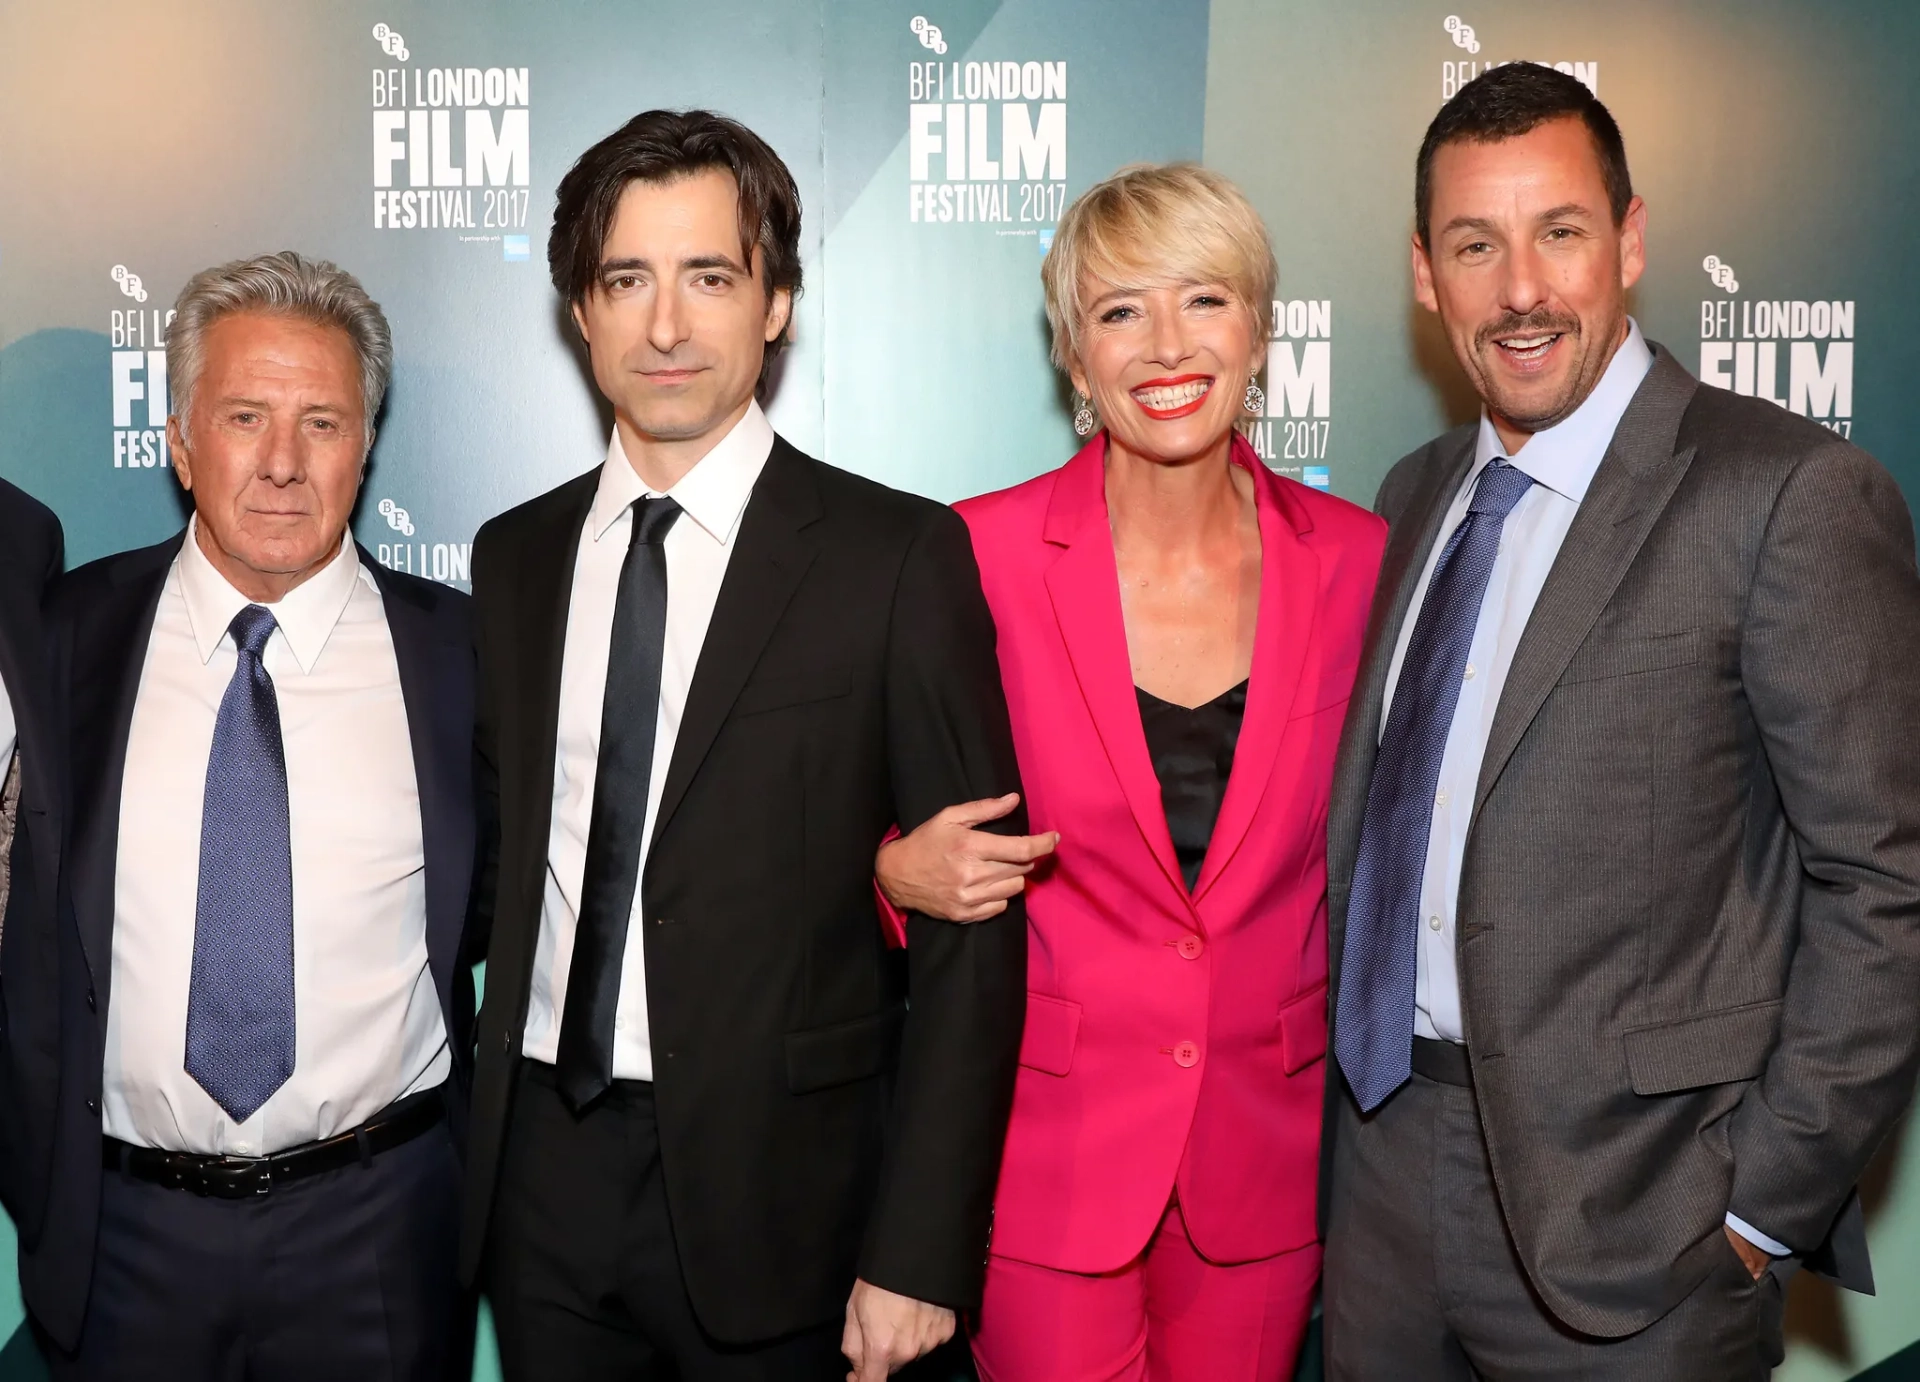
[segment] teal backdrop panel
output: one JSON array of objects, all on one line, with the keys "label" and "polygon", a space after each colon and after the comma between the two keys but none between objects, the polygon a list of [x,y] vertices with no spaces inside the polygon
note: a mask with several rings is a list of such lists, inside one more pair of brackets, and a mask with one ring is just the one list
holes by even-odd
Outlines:
[{"label": "teal backdrop panel", "polygon": [[[1592,84],[1618,115],[1649,216],[1649,268],[1632,301],[1646,331],[1707,379],[1809,414],[1875,452],[1920,501],[1920,358],[1907,327],[1920,313],[1910,248],[1920,191],[1920,8],[1900,0],[858,0],[550,0],[146,4],[131,0],[5,0],[0,28],[0,471],[61,512],[73,563],[166,536],[185,516],[163,452],[165,312],[189,273],[219,260],[286,246],[335,259],[361,276],[393,320],[397,365],[354,529],[383,562],[464,587],[473,532],[486,517],[598,462],[611,424],[544,267],[555,184],[577,153],[640,109],[708,105],[746,120],[788,159],[805,200],[805,287],[768,410],[786,437],[839,465],[946,500],[1014,483],[1061,463],[1074,450],[1065,385],[1049,363],[1038,270],[1066,202],[1125,163],[1199,157],[1239,180],[1268,220],[1280,268],[1264,415],[1247,432],[1271,466],[1364,504],[1395,459],[1476,408],[1433,321],[1412,302],[1407,269],[1414,149],[1444,97],[1491,62],[1544,60]],[[1862,1299],[1801,1278],[1789,1298],[1791,1382],[1920,1374],[1920,1138],[1902,1128],[1864,1181],[1881,1295]],[[0,1381],[40,1375],[11,1273],[0,1274]],[[476,1377],[498,1376],[483,1315]]]}]

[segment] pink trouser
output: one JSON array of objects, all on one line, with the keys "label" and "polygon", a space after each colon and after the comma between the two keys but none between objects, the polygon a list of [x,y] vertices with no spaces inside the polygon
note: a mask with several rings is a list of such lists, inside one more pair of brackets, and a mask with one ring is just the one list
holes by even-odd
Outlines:
[{"label": "pink trouser", "polygon": [[1223,1267],[1203,1259],[1191,1243],[1177,1205],[1171,1204],[1146,1252],[1125,1267],[1112,1272],[1086,1276],[994,1256],[989,1257],[984,1299],[971,1344],[983,1382],[1278,1382],[1291,1377],[1310,1312],[1321,1261],[1319,1243],[1253,1262]]}]

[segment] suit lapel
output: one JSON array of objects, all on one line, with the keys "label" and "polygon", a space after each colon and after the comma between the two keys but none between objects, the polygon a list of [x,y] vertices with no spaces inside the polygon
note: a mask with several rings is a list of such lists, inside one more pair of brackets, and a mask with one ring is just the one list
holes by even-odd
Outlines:
[{"label": "suit lapel", "polygon": [[777,437],[748,503],[696,665],[664,784],[652,838],[660,840],[792,597],[815,558],[817,550],[802,531],[823,514],[812,461]]},{"label": "suit lapel", "polygon": [[1662,350],[1620,422],[1561,547],[1516,648],[1489,734],[1476,790],[1475,816],[1553,687],[1603,611],[1688,468],[1694,448],[1673,452],[1680,421],[1698,384]]},{"label": "suit lapel", "polygon": [[1428,465],[1424,482],[1399,516],[1389,515],[1391,525],[1368,634],[1367,651],[1343,733],[1330,811],[1329,880],[1334,887],[1344,886],[1351,874],[1380,735],[1386,683],[1402,628],[1411,611],[1413,595],[1448,510],[1471,467],[1475,451],[1475,431],[1469,427],[1462,439]]},{"label": "suit lapel", "polygon": [[1119,581],[1104,493],[1105,435],[1101,433],[1069,462],[1057,479],[1046,520],[1044,539],[1065,549],[1046,571],[1045,581],[1078,687],[1138,828],[1169,882],[1185,897],[1185,888],[1169,833],[1160,786],[1144,737],[1120,604]]},{"label": "suit lapel", "polygon": [[457,713],[461,700],[471,701],[471,689],[463,690],[457,661],[471,658],[471,650],[443,637],[421,596],[360,549],[359,557],[381,591],[408,723],[420,812],[425,873],[426,937],[429,963],[449,1030],[453,1034],[453,982],[472,871],[474,842],[470,736],[462,732],[472,717]]},{"label": "suit lapel", "polygon": [[[499,705],[518,712],[501,719],[511,730],[498,745],[501,800],[525,804],[529,818],[519,838],[526,846],[508,853],[503,839],[502,870],[517,864],[518,878],[501,877],[497,889],[503,897],[531,899],[537,917],[550,831],[560,692],[575,570],[586,519],[599,486],[600,466],[555,491],[552,503],[516,536],[521,550],[502,554],[499,565],[516,588],[499,596],[514,610],[509,647],[488,648],[490,665],[482,674],[499,679]],[[538,928],[533,927],[525,940],[529,964]]]},{"label": "suit lapel", "polygon": [[96,986],[104,986],[110,974],[118,841],[125,764],[133,713],[159,602],[168,572],[185,536],[184,532],[156,546],[124,554],[105,577],[108,592],[98,605],[75,615],[65,635],[73,641],[67,653],[70,712],[74,729],[72,749],[74,815],[69,886],[84,955]]},{"label": "suit lapel", "polygon": [[1238,432],[1233,441],[1235,458],[1255,476],[1262,565],[1256,635],[1245,713],[1227,788],[1194,894],[1196,904],[1235,855],[1265,793],[1291,716],[1303,665],[1315,634],[1320,588],[1319,559],[1303,538],[1312,529],[1311,518],[1288,498],[1284,483],[1261,463]]},{"label": "suit lapel", "polygon": [[[13,711],[22,776],[20,809],[42,814],[53,806],[59,775],[54,769],[57,750],[46,674],[41,608],[41,573],[25,571],[0,556],[0,630],[0,676]],[[36,836],[56,845],[51,832],[42,831]]]}]

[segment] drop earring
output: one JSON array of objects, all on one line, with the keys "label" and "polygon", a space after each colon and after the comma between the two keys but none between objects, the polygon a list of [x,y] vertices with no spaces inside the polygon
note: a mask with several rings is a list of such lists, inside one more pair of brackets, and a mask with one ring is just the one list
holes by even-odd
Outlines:
[{"label": "drop earring", "polygon": [[1074,396],[1076,407],[1073,417],[1073,426],[1076,434],[1083,438],[1089,436],[1097,426],[1097,417],[1091,406],[1090,400],[1076,392]]},{"label": "drop earring", "polygon": [[1258,385],[1256,372],[1249,380],[1243,399],[1243,408],[1247,413],[1257,416],[1264,415],[1266,399],[1264,392]]}]

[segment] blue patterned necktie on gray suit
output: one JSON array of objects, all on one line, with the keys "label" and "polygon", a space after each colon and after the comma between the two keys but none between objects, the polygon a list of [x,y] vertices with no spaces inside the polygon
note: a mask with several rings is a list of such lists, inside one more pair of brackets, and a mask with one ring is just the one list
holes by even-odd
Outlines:
[{"label": "blue patterned necktie on gray suit", "polygon": [[265,607],[248,604],[228,626],[239,657],[218,712],[206,776],[191,979],[186,1030],[186,1070],[235,1122],[245,1122],[292,1076],[295,1057],[293,915],[287,775],[276,692],[261,656],[277,623]]},{"label": "blue patterned necktie on gray suit", "polygon": [[1362,1111],[1372,1111],[1410,1077],[1416,989],[1419,909],[1438,780],[1471,645],[1507,516],[1533,483],[1522,471],[1496,459],[1481,474],[1465,518],[1441,552],[1405,652],[1370,784],[1349,900],[1335,1030],[1335,1054]]}]

